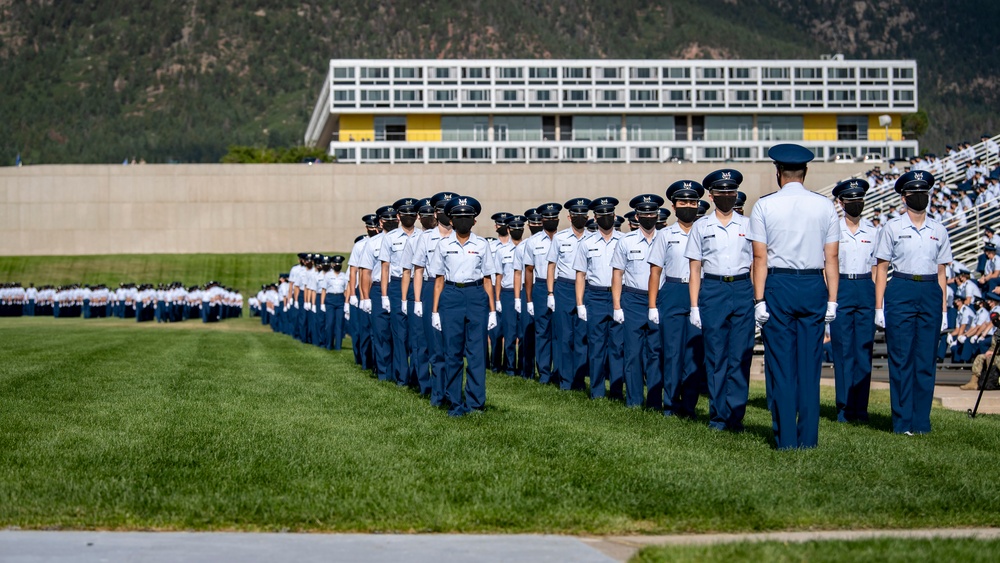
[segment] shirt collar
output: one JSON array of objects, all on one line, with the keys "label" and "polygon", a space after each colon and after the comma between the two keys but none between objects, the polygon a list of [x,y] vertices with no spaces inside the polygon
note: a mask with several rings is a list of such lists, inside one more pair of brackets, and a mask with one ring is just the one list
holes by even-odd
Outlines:
[{"label": "shirt collar", "polygon": [[800,182],[789,182],[782,186],[779,191],[792,190],[800,190],[805,191],[804,185]]}]

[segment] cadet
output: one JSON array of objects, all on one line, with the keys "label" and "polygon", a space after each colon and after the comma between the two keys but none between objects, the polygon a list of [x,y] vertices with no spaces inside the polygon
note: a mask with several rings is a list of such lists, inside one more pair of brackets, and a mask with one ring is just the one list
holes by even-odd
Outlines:
[{"label": "cadet", "polygon": [[[288,300],[284,306],[289,313],[288,318],[291,330],[290,334],[295,338],[301,340],[301,327],[299,318],[302,311],[300,308],[304,301],[305,296],[302,277],[305,271],[305,264],[308,253],[300,253],[297,255],[299,262],[290,269]],[[201,312],[203,323],[208,309],[203,300],[203,306]]]},{"label": "cadet", "polygon": [[551,325],[552,315],[547,306],[547,281],[548,265],[547,258],[551,244],[559,223],[559,212],[563,209],[559,203],[547,203],[535,209],[541,216],[543,230],[529,237],[524,253],[524,272],[527,313],[534,318],[535,332],[535,362],[539,377],[539,382],[543,384],[558,383],[553,377],[553,338]]},{"label": "cadet", "polygon": [[659,326],[661,337],[661,368],[663,379],[663,412],[665,416],[678,416],[694,420],[704,362],[704,348],[701,330],[689,322],[691,300],[689,288],[690,262],[685,256],[690,232],[697,217],[698,202],[705,192],[701,183],[689,180],[681,180],[669,185],[665,197],[672,202],[677,222],[656,234],[648,259],[650,269],[648,287],[649,320]]},{"label": "cadet", "polygon": [[760,199],[754,206],[747,235],[753,243],[754,267],[755,319],[761,325],[765,352],[765,371],[767,391],[777,449],[816,447],[818,443],[819,406],[819,382],[822,368],[824,324],[832,322],[836,316],[839,275],[838,252],[840,236],[839,219],[832,202],[825,197],[807,190],[803,184],[813,153],[798,144],[781,144],[771,147],[767,155],[775,162],[778,191]]},{"label": "cadet", "polygon": [[657,211],[658,211],[658,217],[655,229],[658,231],[664,229],[671,214],[669,210],[664,207],[660,207]]},{"label": "cadet", "polygon": [[418,382],[422,389],[429,388],[431,405],[436,407],[444,405],[445,396],[444,392],[445,364],[444,347],[440,332],[431,326],[431,315],[425,313],[423,309],[425,304],[429,307],[433,305],[434,293],[434,283],[428,283],[434,279],[428,269],[440,241],[452,235],[451,220],[444,211],[445,204],[456,195],[446,192],[441,192],[431,197],[431,203],[435,209],[437,224],[435,228],[425,230],[418,237],[413,257],[414,315],[425,320],[423,327],[428,348],[428,366],[420,366],[417,370]]},{"label": "cadet", "polygon": [[[495,273],[495,261],[490,254],[488,242],[471,232],[476,217],[481,211],[481,204],[472,197],[452,197],[446,205],[445,212],[452,221],[454,232],[439,242],[429,269],[436,276],[432,313],[432,327],[441,332],[445,357],[445,395],[450,404],[449,416],[461,416],[472,411],[482,411],[485,406],[486,335],[496,324],[492,278]],[[467,363],[464,399],[462,385],[462,369]]]},{"label": "cadet", "polygon": [[320,287],[321,293],[321,311],[323,315],[323,331],[324,339],[322,343],[327,349],[341,350],[344,333],[344,325],[345,315],[349,315],[349,310],[346,300],[349,295],[347,274],[342,271],[344,257],[336,254],[328,261],[332,266],[332,271],[326,271]]},{"label": "cadet", "polygon": [[[382,249],[382,240],[387,233],[395,229],[398,225],[395,208],[391,206],[383,206],[376,211],[383,232],[369,238],[360,258],[362,300],[358,303],[363,312],[371,315],[371,330],[373,345],[373,366],[378,379],[385,381],[393,380],[392,363],[392,347],[389,308],[383,304],[381,279],[382,269],[379,254]],[[371,302],[377,298],[379,304],[377,307],[373,307]]]},{"label": "cadet", "polygon": [[701,330],[703,335],[709,404],[709,427],[718,430],[743,431],[754,339],[753,292],[750,277],[752,257],[751,244],[747,237],[747,219],[732,212],[738,186],[742,181],[742,174],[736,170],[724,169],[708,174],[703,183],[716,207],[715,212],[695,222],[689,234],[684,255],[689,261],[690,323]]},{"label": "cadet", "polygon": [[503,361],[497,370],[509,375],[516,375],[518,360],[517,348],[518,314],[514,304],[515,264],[515,255],[521,243],[525,225],[527,220],[524,215],[508,215],[505,220],[505,231],[509,236],[509,240],[499,245],[495,254],[496,268],[497,272],[494,286],[498,295],[496,306],[498,317],[498,340],[502,342],[503,350],[494,352],[495,357],[502,357]]},{"label": "cadet", "polygon": [[636,211],[631,211],[626,213],[623,217],[629,224],[629,231],[635,231],[639,229],[639,224],[636,219]]},{"label": "cadet", "polygon": [[[428,341],[434,331],[425,331],[425,319],[429,323],[429,317],[424,317],[421,304],[420,315],[417,314],[416,305],[422,301],[414,283],[415,259],[417,248],[425,232],[437,229],[437,220],[435,216],[435,208],[430,198],[417,201],[417,213],[422,229],[408,240],[401,259],[403,267],[402,291],[405,301],[402,310],[407,316],[409,363],[408,381],[414,382],[422,395],[430,396],[431,392],[430,365]],[[432,289],[432,284],[421,284],[420,291],[427,287]]]},{"label": "cadet", "polygon": [[710,204],[704,200],[700,200],[698,203],[698,207],[697,216],[699,219],[707,215],[707,214],[710,209]]},{"label": "cadet", "polygon": [[526,275],[524,266],[526,253],[531,238],[543,230],[541,214],[538,213],[536,208],[530,208],[524,212],[531,235],[525,242],[516,247],[514,267],[515,272],[514,291],[514,309],[519,317],[518,337],[519,341],[519,374],[524,378],[533,379],[536,365],[535,354],[536,339],[534,317],[522,308],[522,292],[526,293],[526,285],[533,283],[532,279]]},{"label": "cadet", "polygon": [[[504,344],[502,340],[503,311],[500,301],[500,293],[499,284],[495,283],[497,302],[495,303],[498,320],[498,325],[489,335],[490,346],[488,366],[494,371],[499,372],[503,371],[503,358]],[[501,246],[511,244],[509,230],[505,222],[513,215],[507,212],[499,212],[493,214],[490,219],[494,221],[494,227],[497,234],[497,239],[489,239],[491,254],[496,256]],[[512,276],[510,281],[512,285]]]},{"label": "cadet", "polygon": [[626,406],[640,408],[643,404],[644,382],[648,392],[645,406],[658,410],[662,409],[662,375],[660,369],[660,344],[658,326],[648,321],[649,253],[656,233],[655,226],[659,216],[658,209],[664,202],[663,198],[654,194],[645,194],[634,197],[628,204],[635,210],[639,228],[624,235],[619,241],[611,261],[613,270],[612,285],[613,321],[624,325],[624,373],[626,389]]},{"label": "cadet", "polygon": [[352,331],[352,344],[356,344],[356,360],[362,369],[374,371],[374,358],[373,343],[371,331],[371,315],[361,309],[360,302],[362,298],[361,284],[362,280],[360,263],[369,241],[381,231],[377,214],[369,214],[361,217],[365,225],[367,234],[357,237],[348,262],[349,266],[349,284],[353,293],[348,303],[355,306],[350,312],[350,319],[354,319],[354,327]]},{"label": "cadet", "polygon": [[[936,180],[928,171],[911,171],[899,177],[894,185],[895,192],[902,195],[907,210],[903,215],[888,221],[880,233],[876,247],[875,324],[886,329],[886,342],[888,351],[893,432],[910,435],[930,432],[930,411],[932,403],[936,370],[935,346],[939,333],[947,327],[945,276],[945,265],[952,261],[951,245],[947,231],[940,223],[926,216],[929,192]],[[886,282],[890,265],[894,271],[891,281]]]},{"label": "cadet", "polygon": [[747,200],[747,195],[741,191],[737,191],[737,197],[736,202],[733,208],[734,212],[740,215],[744,215],[744,210],[745,204]]},{"label": "cadet", "polygon": [[567,211],[571,226],[555,234],[547,255],[547,272],[546,277],[548,294],[546,305],[552,313],[552,340],[560,345],[553,348],[554,371],[561,390],[583,389],[586,375],[586,346],[584,340],[587,325],[577,316],[577,303],[575,294],[576,272],[574,267],[575,257],[580,241],[585,235],[585,226],[591,201],[585,198],[578,198],[566,202],[564,207]]},{"label": "cadet", "polygon": [[840,220],[838,309],[836,318],[830,325],[831,340],[835,373],[836,402],[838,422],[867,421],[875,327],[874,322],[874,292],[873,271],[875,263],[874,253],[877,231],[871,223],[860,216],[864,208],[864,197],[870,186],[866,180],[854,179],[837,184],[832,193],[844,211],[844,218]]},{"label": "cadet", "polygon": [[403,386],[412,383],[408,380],[410,373],[408,362],[409,354],[409,347],[406,313],[403,309],[406,298],[402,291],[402,274],[409,266],[403,264],[402,257],[408,240],[417,232],[414,228],[417,216],[417,198],[403,198],[392,204],[396,211],[399,227],[388,230],[382,239],[382,247],[378,257],[381,262],[381,307],[390,320],[389,327],[391,334],[391,375],[397,384]]},{"label": "cadet", "polygon": [[[588,347],[588,371],[590,379],[590,395],[591,399],[602,398],[607,394],[614,399],[623,399],[624,371],[623,361],[624,329],[620,323],[614,322],[611,289],[613,274],[611,262],[619,241],[624,235],[615,229],[615,206],[620,202],[612,197],[603,197],[592,200],[589,208],[594,214],[599,231],[584,238],[580,243],[574,262],[576,273],[575,293],[578,318],[585,324]],[[605,380],[610,384],[610,393],[606,389]]]}]

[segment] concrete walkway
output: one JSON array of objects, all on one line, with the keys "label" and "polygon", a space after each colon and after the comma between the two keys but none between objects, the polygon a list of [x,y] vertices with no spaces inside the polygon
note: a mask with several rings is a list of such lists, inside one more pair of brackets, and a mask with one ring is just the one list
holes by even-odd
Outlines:
[{"label": "concrete walkway", "polygon": [[19,531],[0,531],[0,563],[36,563],[141,561],[150,563],[171,562],[232,562],[247,563],[284,561],[309,562],[344,561],[430,563],[470,562],[497,563],[510,561],[547,563],[554,562],[606,563],[625,562],[643,547],[655,545],[699,545],[745,541],[803,542],[817,540],[857,540],[881,537],[925,539],[944,538],[1000,539],[1000,528],[961,529],[887,530],[779,532],[740,534],[697,534],[679,535],[583,537],[548,535],[471,535],[451,534],[427,535],[313,534],[244,533]]}]

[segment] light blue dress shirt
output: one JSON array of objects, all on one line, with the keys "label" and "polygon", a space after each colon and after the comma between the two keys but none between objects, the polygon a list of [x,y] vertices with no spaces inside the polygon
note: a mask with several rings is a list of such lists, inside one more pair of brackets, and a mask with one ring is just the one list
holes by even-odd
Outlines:
[{"label": "light blue dress shirt", "polygon": [[825,264],[825,245],[840,241],[839,218],[833,203],[825,197],[807,190],[800,182],[790,182],[778,191],[759,199],[753,208],[746,236],[752,241],[765,243],[767,247],[767,264],[769,268],[806,269],[823,269]]},{"label": "light blue dress shirt", "polygon": [[895,271],[912,275],[937,275],[938,266],[952,261],[950,241],[947,231],[941,223],[926,217],[923,226],[917,229],[910,220],[908,213],[887,222],[880,232],[875,252],[876,259],[889,261]]},{"label": "light blue dress shirt", "polygon": [[584,272],[586,276],[586,284],[604,287],[611,287],[613,269],[611,263],[620,239],[625,235],[617,230],[613,230],[610,239],[606,240],[600,232],[588,234],[578,245],[574,261],[574,269],[578,272]]},{"label": "light blue dress shirt", "polygon": [[702,269],[705,274],[724,276],[738,275],[749,272],[752,264],[752,249],[751,242],[747,234],[747,226],[749,219],[734,212],[728,225],[723,226],[714,212],[695,222],[689,234],[684,256],[690,260],[702,261]]}]

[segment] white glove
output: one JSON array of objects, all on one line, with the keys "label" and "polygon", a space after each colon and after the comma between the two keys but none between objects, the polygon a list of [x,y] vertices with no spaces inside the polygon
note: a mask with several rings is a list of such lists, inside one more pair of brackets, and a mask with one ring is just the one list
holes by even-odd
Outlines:
[{"label": "white glove", "polygon": [[514,300],[514,311],[519,315],[522,311],[522,303],[521,298],[517,298],[515,299]]},{"label": "white glove", "polygon": [[940,330],[943,332],[947,330],[948,326],[948,322],[947,313],[946,310],[943,314],[941,328]]},{"label": "white glove", "polygon": [[622,309],[613,309],[613,318],[614,322],[621,324],[624,322],[624,313]]},{"label": "white glove", "polygon": [[658,326],[660,321],[659,313],[657,308],[648,308],[648,321]]},{"label": "white glove", "polygon": [[577,316],[581,321],[586,322],[587,320],[587,311],[585,305],[578,305],[577,308]]},{"label": "white glove", "polygon": [[305,302],[303,306],[303,309],[306,311],[310,311],[311,309],[311,303],[309,302]]},{"label": "white glove", "polygon": [[487,326],[487,330],[493,330],[497,325],[497,313],[494,311],[489,313],[488,318]]},{"label": "white glove", "polygon": [[961,344],[963,344],[967,341],[967,337],[964,335],[962,335],[957,337],[957,341]]},{"label": "white glove", "polygon": [[702,327],[702,322],[700,316],[700,307],[693,307],[690,309],[689,320],[690,324],[699,329],[703,328]]},{"label": "white glove", "polygon": [[527,305],[527,311],[530,316],[534,316],[534,309],[533,302],[528,302]]},{"label": "white glove", "polygon": [[295,301],[293,301],[293,306],[295,309],[299,309],[299,305],[297,300]]},{"label": "white glove", "polygon": [[359,303],[358,297],[352,294],[349,298],[348,302],[350,306],[358,306],[358,301]]},{"label": "white glove", "polygon": [[345,314],[349,316],[350,312],[350,304],[346,303],[345,304],[343,309]]},{"label": "white glove", "polygon": [[763,326],[766,323],[770,316],[767,310],[766,302],[762,301],[755,305],[754,310],[754,314],[756,322]]},{"label": "white glove", "polygon": [[955,339],[953,335],[949,334],[948,334],[946,338],[947,344],[949,346],[953,345],[955,343]]},{"label": "white glove", "polygon": [[289,304],[285,303],[283,305],[283,312],[287,312],[288,310],[288,305]]},{"label": "white glove", "polygon": [[431,318],[431,324],[433,328],[439,331],[442,331],[442,327],[439,313],[433,312]]},{"label": "white glove", "polygon": [[874,322],[877,327],[884,329],[886,324],[885,319],[884,313],[884,309],[875,309],[875,315]]},{"label": "white glove", "polygon": [[325,313],[326,312],[326,308],[325,303],[321,303],[323,304],[320,304],[320,311]]},{"label": "white glove", "polygon": [[554,295],[550,293],[547,297],[546,301],[546,305],[549,310],[554,312],[556,307]]},{"label": "white glove", "polygon": [[405,316],[408,314],[408,302],[406,301],[401,301],[401,307],[400,309],[402,314]]},{"label": "white glove", "polygon": [[498,298],[495,303],[495,311],[498,313],[502,313],[502,306],[501,302]]},{"label": "white glove", "polygon": [[415,301],[413,307],[413,314],[418,317],[422,318],[423,314],[422,303],[423,302]]},{"label": "white glove", "polygon": [[836,318],[837,302],[827,302],[827,308],[825,318],[825,322],[828,324],[832,323]]},{"label": "white glove", "polygon": [[969,342],[973,344],[978,343],[980,340],[981,339],[977,336],[973,336],[969,338]]},{"label": "white glove", "polygon": [[363,312],[370,314],[372,309],[371,300],[369,299],[364,299],[359,302],[359,306]]},{"label": "white glove", "polygon": [[381,299],[381,308],[387,313],[391,312],[390,307],[390,301],[388,296],[382,296]]}]

